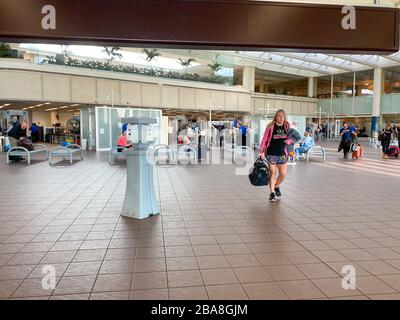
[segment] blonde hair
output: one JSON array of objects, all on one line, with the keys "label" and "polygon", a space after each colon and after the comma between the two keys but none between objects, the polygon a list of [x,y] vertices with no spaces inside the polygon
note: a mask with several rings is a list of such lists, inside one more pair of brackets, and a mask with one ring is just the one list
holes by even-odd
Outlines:
[{"label": "blonde hair", "polygon": [[277,121],[277,118],[279,113],[283,113],[284,115],[284,124],[285,128],[290,126],[289,125],[289,124],[287,120],[286,119],[286,112],[282,109],[278,110],[277,110],[272,121],[269,123],[268,127],[272,127]]}]

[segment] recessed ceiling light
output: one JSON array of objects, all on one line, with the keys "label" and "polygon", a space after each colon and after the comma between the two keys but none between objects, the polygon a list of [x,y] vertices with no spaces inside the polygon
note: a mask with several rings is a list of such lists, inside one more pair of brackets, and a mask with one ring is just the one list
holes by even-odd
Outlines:
[{"label": "recessed ceiling light", "polygon": [[23,108],[22,110],[24,111],[28,109],[29,108]]},{"label": "recessed ceiling light", "polygon": [[4,104],[4,107],[10,106],[9,102],[8,104]]},{"label": "recessed ceiling light", "polygon": [[52,103],[46,102],[48,103],[44,103],[44,105],[50,105]]},{"label": "recessed ceiling light", "polygon": [[32,109],[36,107],[37,106],[32,106],[28,107],[28,109]]},{"label": "recessed ceiling light", "polygon": [[68,106],[64,106],[60,107],[60,109],[65,109],[70,107]]},{"label": "recessed ceiling light", "polygon": [[75,105],[71,105],[71,107],[75,107],[80,105],[78,104],[73,104]]},{"label": "recessed ceiling light", "polygon": [[46,111],[51,111],[58,110],[58,108],[52,108],[50,109],[46,109]]},{"label": "recessed ceiling light", "polygon": [[45,105],[43,104],[40,104],[36,105],[36,107],[39,107]]},{"label": "recessed ceiling light", "polygon": [[0,109],[4,108],[4,106],[0,106]]}]

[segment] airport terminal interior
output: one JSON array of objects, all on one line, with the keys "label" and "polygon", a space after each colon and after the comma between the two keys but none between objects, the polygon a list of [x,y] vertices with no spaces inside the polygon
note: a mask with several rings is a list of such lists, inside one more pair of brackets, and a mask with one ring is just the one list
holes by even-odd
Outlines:
[{"label": "airport terminal interior", "polygon": [[[0,299],[60,299],[205,300],[400,299],[400,219],[399,192],[400,162],[398,158],[400,142],[400,52],[385,54],[359,54],[273,50],[244,50],[190,49],[161,46],[100,46],[81,44],[12,41],[0,43]],[[249,170],[258,156],[264,135],[278,110],[284,110],[286,120],[300,135],[288,156],[286,179],[280,187],[281,197],[271,202],[268,186],[256,187],[249,182]],[[350,153],[339,152],[344,130],[348,130],[353,137]],[[395,8],[395,1],[350,1],[354,4]],[[54,287],[43,285],[44,270],[54,271]],[[354,271],[355,283],[343,282],[344,277]],[[308,138],[314,143],[303,149]]]}]

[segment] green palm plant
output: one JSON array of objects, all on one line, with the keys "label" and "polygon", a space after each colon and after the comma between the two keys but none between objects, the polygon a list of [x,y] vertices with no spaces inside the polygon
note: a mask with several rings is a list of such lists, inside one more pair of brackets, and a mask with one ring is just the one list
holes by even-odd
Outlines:
[{"label": "green palm plant", "polygon": [[0,43],[0,58],[11,58],[13,57],[12,52],[12,50],[9,44],[4,43]]},{"label": "green palm plant", "polygon": [[190,67],[192,63],[193,63],[197,60],[193,58],[186,59],[188,60],[184,60],[180,58],[178,60],[181,65],[181,66],[185,68],[185,72],[187,71],[188,67]]},{"label": "green palm plant", "polygon": [[143,53],[147,54],[146,55],[146,62],[147,60],[150,64],[151,66],[151,62],[157,57],[160,57],[161,55],[161,53],[157,50],[159,49],[143,49]]},{"label": "green palm plant", "polygon": [[116,58],[121,59],[123,58],[123,55],[120,53],[121,49],[120,47],[104,47],[103,54],[104,52],[107,56],[108,57],[107,61],[110,62],[114,61]]},{"label": "green palm plant", "polygon": [[208,65],[211,69],[214,76],[215,74],[215,73],[222,69],[223,66],[221,66],[223,65],[215,61],[214,60],[212,64],[208,64]]}]

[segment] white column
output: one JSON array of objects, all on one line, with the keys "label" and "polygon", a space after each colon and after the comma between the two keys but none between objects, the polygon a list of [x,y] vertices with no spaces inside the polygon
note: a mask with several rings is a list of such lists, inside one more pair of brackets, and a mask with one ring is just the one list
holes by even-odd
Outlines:
[{"label": "white column", "polygon": [[383,90],[382,91],[383,85],[383,76],[382,78],[383,73],[382,68],[375,68],[374,71],[374,83],[373,102],[372,113],[371,128],[371,132],[373,136],[376,136],[379,129],[378,126],[378,122],[380,114],[381,97]]},{"label": "white column", "polygon": [[311,77],[309,78],[308,79],[308,97],[314,97],[314,86],[315,78]]},{"label": "white column", "polygon": [[255,88],[255,67],[251,66],[245,66],[243,69],[243,87],[251,92],[254,92]]},{"label": "white column", "polygon": [[382,68],[375,68],[374,70],[374,74],[373,101],[372,116],[380,116],[380,109],[382,90],[383,83],[382,74]]}]

